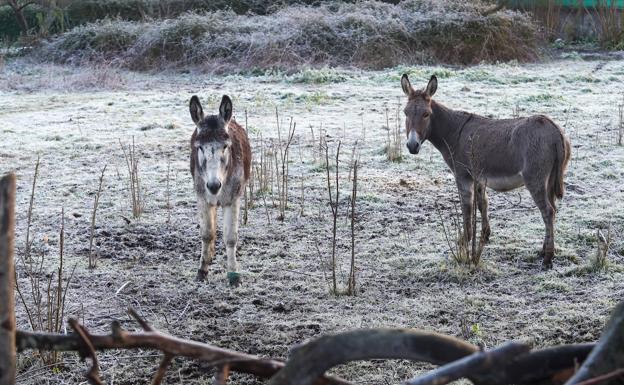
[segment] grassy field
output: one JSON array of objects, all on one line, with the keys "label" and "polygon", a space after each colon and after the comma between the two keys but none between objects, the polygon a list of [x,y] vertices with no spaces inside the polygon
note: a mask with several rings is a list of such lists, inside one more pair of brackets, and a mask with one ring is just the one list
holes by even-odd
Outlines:
[{"label": "grassy field", "polygon": [[[353,328],[404,327],[438,331],[492,347],[510,339],[529,340],[539,347],[596,340],[611,308],[624,297],[624,147],[616,144],[618,105],[624,102],[621,87],[624,77],[621,61],[589,60],[573,57],[540,64],[481,65],[464,69],[437,67],[399,67],[383,71],[307,70],[287,75],[276,73],[255,77],[233,76],[221,77],[195,73],[168,75],[138,74],[104,66],[76,68],[8,60],[0,74],[0,170],[17,172],[17,256],[23,256],[30,193],[36,158],[41,156],[31,227],[34,255],[47,254],[44,271],[51,272],[57,267],[61,208],[65,208],[65,276],[76,266],[67,294],[67,315],[78,317],[93,332],[107,332],[112,319],[131,329],[137,328],[124,311],[131,305],[156,327],[171,334],[263,356],[286,359],[290,348],[314,336]],[[440,78],[436,99],[447,106],[494,117],[545,113],[565,128],[573,144],[572,158],[566,180],[567,193],[560,205],[556,228],[557,255],[552,270],[542,271],[537,254],[544,233],[541,218],[527,191],[490,194],[492,236],[480,266],[473,270],[452,263],[441,222],[450,223],[457,197],[454,181],[436,150],[428,143],[417,157],[403,151],[398,162],[388,162],[384,149],[388,143],[386,125],[403,127],[401,110],[404,99],[398,79],[406,71],[415,85],[423,86],[433,72]],[[216,111],[222,93],[233,97],[235,117],[248,128],[257,162],[266,143],[277,137],[275,107],[286,126],[291,116],[297,127],[291,152],[289,209],[281,223],[270,192],[255,197],[247,225],[241,225],[239,258],[243,271],[244,286],[232,290],[226,285],[223,241],[217,240],[218,256],[206,283],[194,282],[201,247],[188,162],[188,145],[193,126],[187,109],[190,95],[199,94],[206,111]],[[319,136],[324,134],[332,156],[339,140],[342,144],[340,170],[342,178],[338,232],[339,282],[346,283],[350,243],[347,213],[349,189],[348,164],[355,150],[360,160],[356,234],[357,296],[332,296],[325,278],[331,243],[331,218],[324,169],[318,149]],[[99,356],[106,383],[124,384],[146,383],[160,360],[157,352],[106,352]],[[75,354],[63,354],[61,366],[44,367],[32,352],[19,355],[19,384],[84,383],[84,366]],[[335,372],[360,384],[396,383],[428,368],[414,363],[374,361],[340,366]],[[135,221],[129,208],[127,170],[120,144],[135,140],[146,212]],[[176,358],[166,383],[212,384],[212,369]],[[94,239],[100,259],[96,270],[87,269],[91,210],[100,170],[107,165]],[[596,230],[609,228],[613,239],[605,269],[592,262],[597,249]],[[18,279],[30,307],[32,302],[24,261],[18,260]],[[18,302],[18,327],[29,329],[24,305]],[[232,383],[257,384],[254,378],[235,374]],[[440,218],[434,208],[436,202],[443,210]]]}]

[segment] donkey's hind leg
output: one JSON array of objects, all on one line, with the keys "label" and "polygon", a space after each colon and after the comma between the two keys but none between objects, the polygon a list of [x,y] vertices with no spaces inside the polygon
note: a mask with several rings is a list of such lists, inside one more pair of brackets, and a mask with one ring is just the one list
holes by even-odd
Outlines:
[{"label": "donkey's hind leg", "polygon": [[488,209],[488,197],[485,184],[479,184],[477,188],[477,200],[478,208],[481,214],[482,229],[481,235],[485,241],[485,242],[489,242],[491,231],[489,222]]},{"label": "donkey's hind leg", "polygon": [[215,252],[216,230],[216,206],[208,204],[199,198],[198,203],[200,221],[200,225],[202,241],[202,248],[200,260],[200,266],[197,275],[197,280],[202,281],[206,278],[208,271],[208,267],[212,262]]},{"label": "donkey's hind leg", "polygon": [[547,189],[547,177],[538,177],[539,175],[532,174],[533,180],[525,180],[525,184],[542,215],[545,226],[545,236],[541,253],[540,254],[543,258],[542,265],[547,268],[552,268],[552,260],[554,256],[554,232],[555,210],[551,202]]},{"label": "donkey's hind leg", "polygon": [[224,206],[224,234],[226,246],[227,262],[227,274],[230,286],[238,286],[241,282],[239,270],[239,265],[236,259],[236,254],[238,238],[238,223],[240,199],[235,199],[231,206]]}]

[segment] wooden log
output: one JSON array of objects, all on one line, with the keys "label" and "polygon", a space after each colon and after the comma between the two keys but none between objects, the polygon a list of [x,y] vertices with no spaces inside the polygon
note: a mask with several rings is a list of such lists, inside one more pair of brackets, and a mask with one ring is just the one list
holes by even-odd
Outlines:
[{"label": "wooden log", "polygon": [[357,360],[384,359],[407,359],[415,361],[442,364],[460,359],[466,356],[479,351],[477,347],[455,338],[435,333],[425,332],[408,329],[371,329],[369,330],[358,330],[320,337],[301,346],[294,350],[285,367],[275,374],[269,381],[269,385],[311,385],[329,369],[335,366]]},{"label": "wooden log", "polygon": [[15,326],[14,269],[13,251],[14,247],[15,207],[15,177],[12,173],[0,178],[0,385],[14,385],[16,372]]}]

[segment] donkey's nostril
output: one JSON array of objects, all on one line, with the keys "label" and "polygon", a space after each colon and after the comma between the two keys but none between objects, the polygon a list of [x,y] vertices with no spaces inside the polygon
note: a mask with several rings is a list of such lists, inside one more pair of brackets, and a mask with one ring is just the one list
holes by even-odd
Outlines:
[{"label": "donkey's nostril", "polygon": [[207,187],[209,191],[213,194],[217,194],[219,191],[221,187],[221,182],[219,181],[214,181],[216,182],[211,182],[207,183]]},{"label": "donkey's nostril", "polygon": [[417,142],[414,142],[408,141],[407,144],[408,149],[411,154],[418,154],[420,146],[421,145]]}]

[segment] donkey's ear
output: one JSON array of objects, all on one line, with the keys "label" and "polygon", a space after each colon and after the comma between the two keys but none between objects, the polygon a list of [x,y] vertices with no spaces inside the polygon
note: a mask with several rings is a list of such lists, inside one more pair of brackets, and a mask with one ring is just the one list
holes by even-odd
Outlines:
[{"label": "donkey's ear", "polygon": [[432,75],[427,86],[425,90],[425,93],[430,97],[434,95],[437,89],[437,77],[434,75]]},{"label": "donkey's ear", "polygon": [[226,123],[231,119],[233,107],[231,99],[226,95],[223,95],[219,110],[220,115]]},{"label": "donkey's ear", "polygon": [[403,92],[408,96],[412,93],[413,93],[413,89],[410,82],[407,74],[403,74],[401,78],[401,84]]},{"label": "donkey's ear", "polygon": [[203,120],[204,116],[203,110],[200,102],[198,97],[195,95],[193,95],[190,101],[190,105],[189,106],[191,117],[195,124],[198,124]]}]

